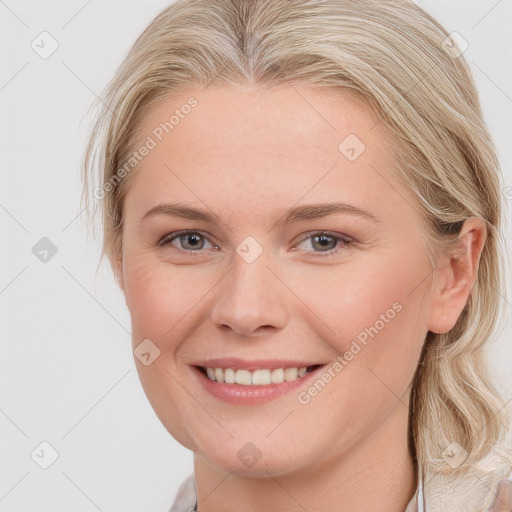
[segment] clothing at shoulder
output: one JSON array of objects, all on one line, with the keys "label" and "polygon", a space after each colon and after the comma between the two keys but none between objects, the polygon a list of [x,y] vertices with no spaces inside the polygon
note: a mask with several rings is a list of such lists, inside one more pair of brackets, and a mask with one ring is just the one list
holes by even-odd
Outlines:
[{"label": "clothing at shoulder", "polygon": [[192,512],[196,510],[196,494],[195,479],[193,473],[182,483],[178,489],[175,499],[169,511],[170,512]]},{"label": "clothing at shoulder", "polygon": [[509,477],[510,468],[499,468],[492,471],[487,471],[476,469],[467,475],[456,477],[426,472],[424,492],[425,502],[425,510],[429,512],[486,512],[493,503],[498,482],[500,479]]},{"label": "clothing at shoulder", "polygon": [[427,468],[424,474],[424,480],[423,492],[425,500],[425,511],[430,512],[486,512],[494,501],[497,485],[499,480],[512,477],[511,469],[512,451],[512,429],[507,435],[505,440],[495,446],[493,450],[472,469],[470,473],[462,476],[453,476],[456,474],[441,474]]}]

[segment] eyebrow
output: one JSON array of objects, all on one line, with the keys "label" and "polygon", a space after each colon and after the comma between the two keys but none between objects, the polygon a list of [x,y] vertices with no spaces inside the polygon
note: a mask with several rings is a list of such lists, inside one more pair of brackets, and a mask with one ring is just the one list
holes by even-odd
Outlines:
[{"label": "eyebrow", "polygon": [[[319,219],[335,213],[340,213],[363,218],[378,222],[380,221],[374,214],[362,208],[351,204],[337,202],[321,203],[304,205],[291,208],[280,215],[280,219],[275,225],[284,226],[302,221]],[[212,223],[220,220],[219,216],[212,212],[195,208],[179,203],[167,203],[157,205],[145,213],[142,220],[155,215],[166,215],[179,217],[192,220],[199,220]]]}]

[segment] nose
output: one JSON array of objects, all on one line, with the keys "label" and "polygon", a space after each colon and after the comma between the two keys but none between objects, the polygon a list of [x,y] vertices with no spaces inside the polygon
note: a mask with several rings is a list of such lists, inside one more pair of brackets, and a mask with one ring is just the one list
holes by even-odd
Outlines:
[{"label": "nose", "polygon": [[273,329],[282,329],[286,324],[288,317],[286,305],[286,288],[273,271],[268,268],[268,262],[264,252],[253,263],[248,263],[237,253],[233,255],[232,269],[219,284],[217,299],[211,315],[212,321],[221,329],[230,329],[240,336],[247,336],[262,335]]}]

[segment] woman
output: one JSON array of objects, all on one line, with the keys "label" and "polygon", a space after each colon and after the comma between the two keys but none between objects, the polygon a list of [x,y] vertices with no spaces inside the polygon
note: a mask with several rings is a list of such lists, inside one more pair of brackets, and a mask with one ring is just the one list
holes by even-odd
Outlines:
[{"label": "woman", "polygon": [[194,474],[182,485],[171,510],[208,512],[245,510],[455,511],[512,510],[510,482],[510,418],[486,365],[486,348],[497,324],[502,280],[500,179],[498,160],[487,130],[467,64],[453,38],[423,10],[410,1],[279,0],[178,0],[153,20],[134,45],[105,92],[85,157],[85,197],[102,210],[104,250],[123,290],[132,321],[134,355],[143,388],[156,414],[173,438],[194,452]]}]

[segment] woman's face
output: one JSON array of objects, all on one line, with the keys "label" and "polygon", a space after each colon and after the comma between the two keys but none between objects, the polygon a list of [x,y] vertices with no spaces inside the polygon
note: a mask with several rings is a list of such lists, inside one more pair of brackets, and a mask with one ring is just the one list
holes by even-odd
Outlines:
[{"label": "woman's face", "polygon": [[[387,451],[381,440],[385,434],[406,440],[409,388],[434,314],[430,296],[433,268],[427,255],[420,218],[413,196],[395,181],[393,145],[370,110],[342,95],[300,86],[286,87],[277,90],[212,86],[201,92],[196,91],[159,102],[143,119],[136,148],[141,148],[137,174],[125,198],[121,278],[132,321],[132,334],[138,372],[147,397],[166,429],[181,443],[216,466],[246,475],[284,474],[350,454],[353,449]],[[214,382],[197,367],[230,368],[235,371],[217,371],[217,378],[245,383]],[[312,366],[317,368],[304,374],[294,369]],[[195,232],[180,236],[179,231]]]}]

